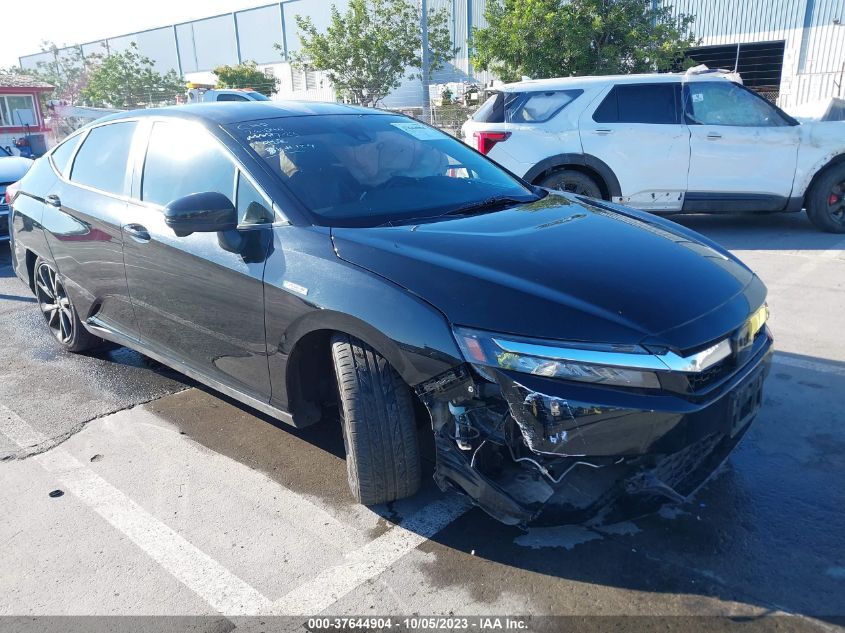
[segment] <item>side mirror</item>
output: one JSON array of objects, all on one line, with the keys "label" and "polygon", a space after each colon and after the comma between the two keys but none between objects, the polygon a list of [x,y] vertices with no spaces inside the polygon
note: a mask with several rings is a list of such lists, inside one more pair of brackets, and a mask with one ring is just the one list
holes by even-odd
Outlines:
[{"label": "side mirror", "polygon": [[237,212],[231,200],[226,196],[218,192],[203,192],[188,195],[177,199],[169,203],[164,210],[165,222],[174,232],[179,237],[184,237],[195,232],[216,232],[232,230],[237,227]]}]

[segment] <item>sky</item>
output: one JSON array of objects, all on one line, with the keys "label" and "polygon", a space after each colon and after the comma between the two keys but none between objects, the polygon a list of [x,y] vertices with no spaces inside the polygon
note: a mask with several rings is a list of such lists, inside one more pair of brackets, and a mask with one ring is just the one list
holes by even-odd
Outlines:
[{"label": "sky", "polygon": [[271,4],[273,0],[40,0],[36,2],[21,0],[0,0],[0,21],[3,25],[0,41],[0,68],[17,65],[19,56],[39,52],[41,40],[55,41],[59,46],[65,44],[77,44],[151,28],[261,5]]}]

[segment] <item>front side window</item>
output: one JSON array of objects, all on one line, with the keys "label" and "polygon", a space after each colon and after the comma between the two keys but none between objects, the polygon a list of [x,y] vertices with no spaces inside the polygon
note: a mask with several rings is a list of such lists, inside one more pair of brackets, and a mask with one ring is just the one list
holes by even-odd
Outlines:
[{"label": "front side window", "polygon": [[776,108],[754,93],[729,81],[699,81],[686,84],[685,89],[686,115],[688,122],[694,124],[757,127],[771,127],[789,125]]},{"label": "front side window", "polygon": [[678,83],[653,83],[649,84],[623,85],[614,86],[593,114],[593,121],[601,123],[680,124],[680,115],[678,104]]},{"label": "front side window", "polygon": [[122,195],[125,191],[125,177],[132,140],[136,126],[136,122],[121,122],[101,126],[91,129],[77,153],[73,163],[70,180],[111,194]]},{"label": "front side window", "polygon": [[7,95],[5,96],[0,96],[0,126],[7,127],[15,127],[34,126],[38,124],[38,120],[36,112],[34,100],[31,95]]},{"label": "front side window", "polygon": [[316,223],[333,226],[372,226],[389,222],[441,215],[462,206],[504,196],[522,201],[534,200],[538,196],[518,180],[453,137],[406,117],[382,114],[286,117],[231,124],[229,128],[233,135],[254,152],[315,217]]},{"label": "front side window", "polygon": [[164,206],[177,199],[191,194],[215,191],[225,195],[232,201],[234,197],[235,166],[217,140],[200,125],[182,121],[156,121],[153,126],[150,134],[141,185],[141,200]]}]

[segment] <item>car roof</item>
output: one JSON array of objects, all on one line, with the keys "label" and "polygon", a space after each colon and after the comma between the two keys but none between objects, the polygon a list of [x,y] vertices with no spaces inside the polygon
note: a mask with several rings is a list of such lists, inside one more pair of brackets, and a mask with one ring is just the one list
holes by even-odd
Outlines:
[{"label": "car roof", "polygon": [[699,81],[728,80],[722,72],[714,71],[703,73],[691,74],[681,73],[661,73],[591,76],[565,77],[522,81],[513,83],[505,84],[498,89],[503,92],[534,91],[578,88],[596,85],[634,83],[677,83],[683,79]]},{"label": "car roof", "polygon": [[118,113],[97,120],[95,124],[107,121],[150,116],[164,116],[196,120],[220,125],[224,125],[254,120],[287,117],[344,114],[392,114],[387,111],[335,103],[311,101],[292,101],[256,101],[188,104],[160,108],[142,109]]}]

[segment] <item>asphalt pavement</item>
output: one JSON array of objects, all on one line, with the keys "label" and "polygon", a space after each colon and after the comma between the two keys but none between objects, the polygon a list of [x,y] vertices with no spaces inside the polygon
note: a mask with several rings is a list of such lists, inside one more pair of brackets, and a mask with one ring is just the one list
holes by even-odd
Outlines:
[{"label": "asphalt pavement", "polygon": [[[715,623],[776,622],[778,630],[843,630],[845,607],[845,236],[816,232],[802,214],[774,216],[690,216],[676,219],[733,250],[767,282],[777,351],[760,415],[737,450],[691,502],[612,526],[536,526],[525,531],[499,524],[454,494],[441,494],[429,480],[416,498],[370,509],[352,503],[346,486],[343,447],[338,423],[296,431],[196,384],[181,375],[122,347],[85,356],[64,353],[54,344],[27,288],[12,275],[7,245],[0,245],[0,536],[3,554],[0,578],[0,616],[205,616],[194,623],[200,630],[264,629],[270,621],[291,629],[313,628],[313,616],[518,616],[530,628],[562,628],[545,616],[698,616],[728,617]],[[622,622],[586,618],[567,622],[603,631]],[[651,620],[666,629],[670,621],[689,631],[688,620]]]}]

